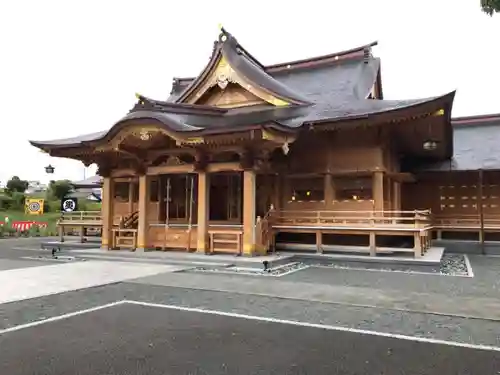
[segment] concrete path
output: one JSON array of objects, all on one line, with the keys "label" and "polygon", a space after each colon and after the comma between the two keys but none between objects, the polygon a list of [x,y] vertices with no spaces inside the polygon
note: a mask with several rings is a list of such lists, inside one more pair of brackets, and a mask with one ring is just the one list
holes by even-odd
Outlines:
[{"label": "concrete path", "polygon": [[369,307],[445,315],[494,320],[500,320],[500,299],[496,298],[467,297],[457,298],[435,293],[409,293],[405,291],[368,288],[305,283],[296,281],[271,280],[264,278],[238,278],[237,282],[231,279],[232,276],[185,273],[160,275],[134,280],[133,283],[187,288],[274,297],[365,307]]},{"label": "concrete path", "polygon": [[48,295],[119,282],[158,274],[166,272],[173,272],[185,268],[168,265],[108,262],[102,261],[88,261],[84,262],[67,263],[26,268],[5,270],[0,272],[0,304]]}]

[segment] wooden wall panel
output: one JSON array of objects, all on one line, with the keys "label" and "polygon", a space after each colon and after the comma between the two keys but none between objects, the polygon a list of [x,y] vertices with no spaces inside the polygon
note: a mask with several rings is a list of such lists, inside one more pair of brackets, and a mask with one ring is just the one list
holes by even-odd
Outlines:
[{"label": "wooden wall panel", "polygon": [[[417,176],[418,182],[410,184],[406,183],[402,185],[402,199],[403,209],[407,210],[420,209],[431,209],[434,214],[447,216],[474,215],[478,214],[478,204],[479,200],[478,193],[478,171],[466,172],[436,173],[429,175],[425,175]],[[482,199],[484,215],[500,215],[500,173],[485,171],[484,174],[483,195]]]},{"label": "wooden wall panel", "polygon": [[[174,249],[187,249],[189,243],[191,249],[196,249],[197,243],[197,233],[196,228],[192,228],[190,234],[186,228],[168,228],[166,236],[166,240],[167,248]],[[163,248],[165,244],[165,228],[162,226],[149,226],[148,233],[148,248]]]}]

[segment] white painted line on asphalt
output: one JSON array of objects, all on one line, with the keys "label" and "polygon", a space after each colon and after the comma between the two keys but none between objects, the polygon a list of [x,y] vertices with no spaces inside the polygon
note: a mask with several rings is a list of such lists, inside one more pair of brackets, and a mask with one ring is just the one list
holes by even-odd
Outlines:
[{"label": "white painted line on asphalt", "polygon": [[494,351],[500,352],[500,347],[456,342],[437,339],[428,338],[375,331],[363,330],[338,326],[310,323],[306,322],[294,321],[265,317],[220,311],[171,305],[153,303],[129,300],[125,300],[121,302],[136,305],[168,309],[181,311],[201,313],[222,316],[274,323],[283,324],[336,331],[346,332],[369,335],[418,342],[467,348],[472,349]]},{"label": "white painted line on asphalt", "polygon": [[413,271],[395,270],[367,268],[357,267],[336,266],[314,265],[310,266],[314,268],[331,269],[349,270],[358,271],[378,272],[395,273],[413,274],[422,275],[426,275],[454,277],[464,277],[468,278],[473,276],[467,275],[452,275],[444,274],[439,272],[431,273],[433,272]]},{"label": "white painted line on asphalt", "polygon": [[469,278],[470,277],[474,277],[474,275],[473,270],[471,265],[470,260],[467,254],[463,254],[466,265]]},{"label": "white painted line on asphalt", "polygon": [[29,328],[35,327],[40,325],[65,319],[77,316],[96,311],[128,303],[127,301],[119,301],[113,302],[108,304],[102,305],[87,309],[81,310],[41,320],[19,325],[0,330],[0,335],[24,329]]},{"label": "white painted line on asphalt", "polygon": [[305,270],[311,267],[309,265],[305,265],[305,266],[292,269],[288,271],[281,274],[275,275],[275,277],[281,277],[300,271]]}]

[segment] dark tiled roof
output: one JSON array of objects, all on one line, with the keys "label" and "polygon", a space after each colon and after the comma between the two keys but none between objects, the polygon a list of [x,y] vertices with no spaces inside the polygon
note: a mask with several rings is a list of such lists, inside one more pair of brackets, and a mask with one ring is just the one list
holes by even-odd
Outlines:
[{"label": "dark tiled roof", "polygon": [[192,109],[197,106],[178,103],[181,93],[184,97],[194,85],[193,81],[183,80],[181,84],[174,85],[176,89],[166,103],[144,98],[140,99],[144,106],[136,105],[132,111],[113,126],[110,130],[69,139],[43,142],[30,142],[37,147],[65,147],[105,138],[131,120],[152,120],[173,132],[184,133],[222,131],[226,128],[233,132],[237,126],[245,126],[268,122],[276,122],[292,131],[305,124],[332,121],[339,121],[374,116],[402,109],[411,108],[441,100],[448,101],[450,110],[453,97],[453,93],[441,97],[412,100],[382,100],[366,99],[376,81],[381,61],[366,50],[361,54],[356,49],[354,57],[342,59],[331,59],[313,67],[302,67],[287,69],[280,66],[271,76],[259,62],[245,51],[229,33],[226,42],[217,44],[211,61],[200,77],[207,73],[210,64],[215,64],[214,57],[218,52],[223,53],[230,65],[251,81],[280,97],[305,104],[281,107],[254,107],[230,109],[207,115],[207,106],[199,106],[199,110]]},{"label": "dark tiled roof", "polygon": [[202,77],[205,77],[214,68],[221,58],[225,58],[231,68],[235,70],[238,74],[246,79],[251,84],[261,88],[273,95],[288,102],[299,104],[303,104],[308,102],[307,98],[300,94],[300,91],[293,90],[277,80],[265,71],[265,67],[252,56],[241,46],[233,35],[222,29],[219,39],[216,43],[212,57],[203,72],[186,87],[175,100],[181,102],[196,88],[200,82]]},{"label": "dark tiled roof", "polygon": [[76,187],[80,186],[85,187],[99,187],[102,183],[102,177],[97,175],[90,177],[83,180],[77,181],[72,181],[71,184]]},{"label": "dark tiled roof", "polygon": [[[452,159],[447,161],[430,164],[420,169],[426,171],[462,171],[484,169],[500,169],[500,117],[497,117],[496,121],[490,119],[494,116],[480,116],[476,121],[465,125],[459,124],[463,119],[458,119],[453,128],[454,154]],[[487,122],[483,122],[481,118],[489,118]]]}]

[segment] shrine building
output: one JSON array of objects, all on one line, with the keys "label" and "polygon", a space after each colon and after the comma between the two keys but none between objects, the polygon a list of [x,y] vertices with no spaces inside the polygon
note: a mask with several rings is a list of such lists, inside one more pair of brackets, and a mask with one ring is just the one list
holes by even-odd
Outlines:
[{"label": "shrine building", "polygon": [[[265,66],[241,45],[233,35],[222,29],[207,65],[193,78],[174,78],[169,99],[157,100],[138,94],[136,104],[126,115],[104,131],[53,141],[30,141],[32,145],[53,156],[79,160],[88,166],[95,163],[102,178],[102,211],[91,218],[102,227],[102,245],[103,249],[171,250],[213,254],[263,255],[276,249],[321,252],[351,252],[375,255],[386,253],[407,253],[412,257],[423,257],[435,238],[481,241],[498,238],[500,206],[500,163],[496,155],[500,145],[499,116],[450,119],[455,92],[422,99],[384,100],[380,59],[371,54],[375,43],[332,54]],[[90,213],[80,212],[78,222],[90,220]]]}]

